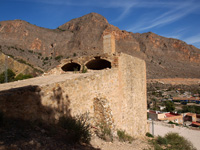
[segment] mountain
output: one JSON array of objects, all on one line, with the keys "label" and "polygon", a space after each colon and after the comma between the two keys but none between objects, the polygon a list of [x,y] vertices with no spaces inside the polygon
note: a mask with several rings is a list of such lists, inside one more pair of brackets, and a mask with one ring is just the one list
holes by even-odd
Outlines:
[{"label": "mountain", "polygon": [[127,53],[145,60],[147,65],[147,78],[172,78],[176,77],[187,78],[200,78],[200,49],[186,43],[178,39],[166,38],[150,32],[141,34],[139,33],[133,33],[122,30],[108,23],[108,22],[102,15],[95,13],[92,13],[72,20],[60,26],[56,29],[50,29],[42,28],[21,20],[5,21],[0,21],[0,51],[7,55],[13,56],[14,59],[23,60],[34,67],[46,71],[58,65],[60,59],[91,54],[103,53],[103,36],[108,33],[114,32],[116,41],[116,51]]}]

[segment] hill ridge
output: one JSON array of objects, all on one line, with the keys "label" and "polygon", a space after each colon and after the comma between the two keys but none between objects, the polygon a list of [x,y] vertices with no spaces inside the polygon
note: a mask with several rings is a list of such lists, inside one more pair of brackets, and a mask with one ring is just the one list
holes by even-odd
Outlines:
[{"label": "hill ridge", "polygon": [[35,66],[48,70],[53,68],[59,64],[59,61],[55,59],[57,57],[66,58],[85,55],[96,54],[96,55],[103,52],[103,36],[108,33],[114,32],[116,41],[116,52],[123,52],[144,59],[147,64],[147,78],[170,78],[174,77],[189,78],[200,78],[200,49],[199,49],[180,40],[161,36],[151,32],[145,33],[134,33],[122,30],[108,23],[107,19],[101,15],[96,13],[90,13],[79,18],[75,18],[64,24],[59,26],[57,29],[49,29],[37,26],[21,20],[9,21],[0,21],[0,48],[2,52],[8,55],[12,55],[15,57],[20,58]]}]

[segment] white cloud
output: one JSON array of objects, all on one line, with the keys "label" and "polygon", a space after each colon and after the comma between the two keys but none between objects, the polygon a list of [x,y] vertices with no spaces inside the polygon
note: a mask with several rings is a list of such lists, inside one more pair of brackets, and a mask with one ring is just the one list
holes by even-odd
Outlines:
[{"label": "white cloud", "polygon": [[169,33],[161,33],[160,35],[165,37],[172,38],[180,39],[187,33],[189,28],[187,27],[183,27],[185,28],[181,28],[175,29]]},{"label": "white cloud", "polygon": [[129,6],[125,7],[123,11],[120,16],[116,19],[111,21],[111,23],[121,21],[123,18],[124,20],[124,16],[125,18],[127,14],[128,16],[129,12],[130,14],[131,8],[135,5],[137,4],[130,4]]},{"label": "white cloud", "polygon": [[156,27],[165,25],[176,21],[182,18],[196,10],[198,7],[199,9],[199,5],[195,5],[191,2],[186,2],[179,5],[175,4],[174,4],[175,6],[170,9],[162,14],[155,18],[156,14],[151,14],[153,15],[149,18],[143,18],[143,19],[138,21],[139,23],[131,25],[134,27],[131,27],[127,30],[131,31],[136,32],[142,31]]},{"label": "white cloud", "polygon": [[[11,1],[20,1],[38,3],[42,3],[54,5],[79,6],[77,7],[90,7],[109,8],[113,8],[117,11],[122,13],[110,22],[119,22],[126,18],[126,16],[130,15],[134,10],[136,8],[140,8],[141,10],[141,14],[143,13],[142,10],[147,8],[153,10],[149,13],[153,13],[147,17],[146,18],[144,14],[144,18],[137,20],[137,23],[134,22],[127,30],[134,32],[138,32],[143,31],[157,27],[166,25],[176,21],[182,18],[191,13],[196,13],[198,9],[196,8],[200,8],[200,7],[198,0],[145,0],[8,0]],[[162,14],[157,14],[159,8],[160,11],[161,9]]]},{"label": "white cloud", "polygon": [[183,40],[189,44],[195,44],[200,43],[200,34],[198,34],[184,39]]}]

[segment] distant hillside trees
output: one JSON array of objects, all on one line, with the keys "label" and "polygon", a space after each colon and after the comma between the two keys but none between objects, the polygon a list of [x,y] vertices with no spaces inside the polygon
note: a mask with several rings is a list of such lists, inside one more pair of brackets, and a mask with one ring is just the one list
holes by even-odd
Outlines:
[{"label": "distant hillside trees", "polygon": [[[7,82],[11,82],[19,80],[23,80],[26,79],[34,77],[33,76],[29,74],[20,74],[16,76],[16,75],[11,69],[7,69]],[[0,74],[0,83],[5,83],[5,70],[4,72]]]},{"label": "distant hillside trees", "polygon": [[177,111],[180,113],[182,113],[188,112],[200,114],[200,106],[191,105],[189,106],[182,106],[182,110]]},{"label": "distant hillside trees", "polygon": [[[14,81],[15,75],[16,75],[11,69],[7,69],[7,82],[11,82]],[[0,83],[5,83],[5,70],[4,72],[0,74]]]},{"label": "distant hillside trees", "polygon": [[171,112],[175,110],[175,107],[173,102],[171,101],[166,101],[165,104],[165,108],[166,106],[165,111],[167,112]]},{"label": "distant hillside trees", "polygon": [[30,78],[34,77],[33,76],[29,74],[24,74],[20,73],[20,74],[16,76],[14,80],[17,81],[18,80],[22,80]]}]

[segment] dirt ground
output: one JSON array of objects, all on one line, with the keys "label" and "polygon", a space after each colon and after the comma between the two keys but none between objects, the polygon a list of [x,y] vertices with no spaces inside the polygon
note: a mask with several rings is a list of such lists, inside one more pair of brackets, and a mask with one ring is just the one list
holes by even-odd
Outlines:
[{"label": "dirt ground", "polygon": [[74,137],[73,132],[69,132],[57,125],[51,124],[47,124],[43,122],[38,121],[32,122],[19,119],[9,118],[4,117],[0,119],[0,150],[142,150],[151,148],[148,142],[148,138],[143,136],[143,139],[134,139],[132,143],[124,142],[120,142],[115,136],[113,142],[107,142],[99,138],[94,134],[91,138],[91,142],[88,144],[78,144],[71,140],[75,138]]},{"label": "dirt ground", "polygon": [[100,139],[97,137],[93,137],[91,141],[91,145],[95,148],[99,148],[101,150],[142,150],[151,148],[152,149],[148,143],[148,139],[147,138],[141,139],[136,139],[131,143],[125,142],[121,142],[116,139],[112,142],[105,142],[104,140]]},{"label": "dirt ground", "polygon": [[147,82],[150,83],[158,82],[166,84],[178,85],[179,84],[189,85],[196,84],[200,84],[200,79],[196,78],[164,78],[162,79],[148,79]]}]

